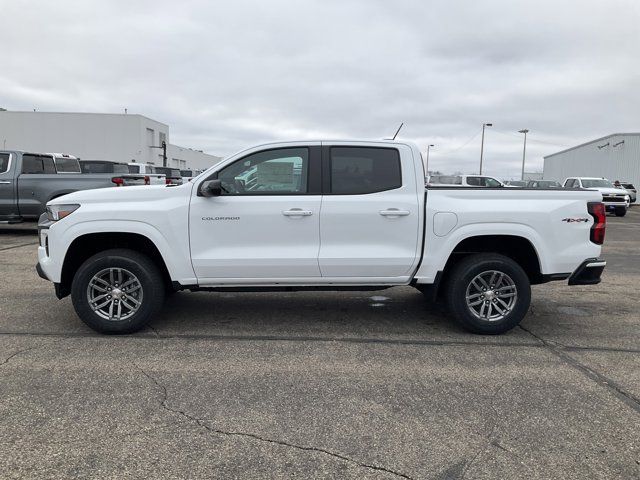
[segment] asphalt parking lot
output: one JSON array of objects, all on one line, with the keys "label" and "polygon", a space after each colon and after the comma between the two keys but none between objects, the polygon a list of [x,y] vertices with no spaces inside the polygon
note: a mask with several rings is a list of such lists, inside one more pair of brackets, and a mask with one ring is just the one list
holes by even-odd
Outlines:
[{"label": "asphalt parking lot", "polygon": [[534,286],[532,308],[522,327],[499,337],[474,336],[457,328],[441,311],[426,304],[420,293],[408,287],[375,292],[269,293],[179,293],[168,300],[164,312],[146,332],[126,337],[99,336],[88,329],[76,318],[69,299],[56,300],[51,284],[38,278],[35,272],[37,237],[27,226],[0,228],[0,478],[299,478],[576,478],[640,478],[640,206],[623,218],[609,216],[604,256],[609,262],[600,286],[568,287],[564,282]]}]

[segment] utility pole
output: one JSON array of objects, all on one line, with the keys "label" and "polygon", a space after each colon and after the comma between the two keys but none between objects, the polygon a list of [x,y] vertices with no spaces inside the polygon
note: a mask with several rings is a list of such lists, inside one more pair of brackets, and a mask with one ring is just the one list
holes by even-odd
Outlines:
[{"label": "utility pole", "polygon": [[166,141],[162,141],[161,146],[151,146],[148,148],[155,148],[162,149],[163,153],[163,167],[167,167],[167,146]]},{"label": "utility pole", "polygon": [[523,133],[524,135],[524,141],[523,152],[522,165],[521,180],[524,180],[525,164],[526,148],[527,134],[529,131],[529,129],[523,129],[518,131],[519,133]]},{"label": "utility pole", "polygon": [[428,176],[429,174],[428,166],[429,164],[429,158],[430,148],[435,146],[433,144],[429,144],[427,148],[426,162],[425,169],[425,176]]},{"label": "utility pole", "polygon": [[482,128],[481,150],[480,155],[480,167],[479,172],[480,176],[482,174],[483,158],[484,137],[485,135],[485,127],[493,127],[492,123],[483,123]]}]

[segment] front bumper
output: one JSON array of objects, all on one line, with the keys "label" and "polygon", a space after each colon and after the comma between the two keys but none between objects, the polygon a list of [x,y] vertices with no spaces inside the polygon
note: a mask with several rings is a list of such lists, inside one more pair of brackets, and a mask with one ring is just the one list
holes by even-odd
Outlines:
[{"label": "front bumper", "polygon": [[605,201],[603,203],[607,212],[611,212],[616,210],[616,208],[623,208],[627,209],[629,205],[629,203],[625,201],[626,202],[609,202]]},{"label": "front bumper", "polygon": [[596,258],[592,258],[584,261],[573,273],[570,277],[568,283],[570,285],[594,285],[601,282],[601,276],[603,271],[606,266],[606,261]]}]

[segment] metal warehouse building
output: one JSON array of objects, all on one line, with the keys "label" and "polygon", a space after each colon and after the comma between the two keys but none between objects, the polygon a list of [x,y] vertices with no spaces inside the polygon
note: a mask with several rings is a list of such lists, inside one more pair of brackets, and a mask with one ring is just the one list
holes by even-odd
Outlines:
[{"label": "metal warehouse building", "polygon": [[573,176],[604,177],[612,181],[618,180],[633,183],[636,187],[640,186],[640,133],[615,133],[544,157],[544,165],[543,178],[563,182],[565,178]]},{"label": "metal warehouse building", "polygon": [[159,166],[163,165],[162,142],[167,143],[167,166],[179,168],[205,169],[220,161],[221,157],[210,155],[197,150],[171,145],[169,138],[169,126],[165,124],[137,114],[30,112],[0,111],[0,148],[21,150],[35,152],[54,152],[72,154],[82,159],[145,163]]}]

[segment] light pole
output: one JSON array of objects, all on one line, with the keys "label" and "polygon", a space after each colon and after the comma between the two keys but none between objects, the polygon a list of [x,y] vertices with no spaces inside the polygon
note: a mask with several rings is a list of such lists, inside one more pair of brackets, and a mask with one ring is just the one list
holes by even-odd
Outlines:
[{"label": "light pole", "polygon": [[523,151],[522,166],[521,179],[523,182],[524,178],[525,166],[526,146],[527,134],[529,131],[529,129],[523,129],[518,131],[518,133],[523,133],[524,135],[524,142]]},{"label": "light pole", "polygon": [[151,146],[148,148],[155,148],[162,149],[163,153],[163,167],[167,167],[167,146],[166,141],[162,141],[161,145],[159,146]]},{"label": "light pole", "polygon": [[482,128],[481,150],[480,155],[480,168],[479,172],[480,176],[482,174],[483,156],[484,139],[485,133],[485,127],[492,127],[492,123],[483,123]]},{"label": "light pole", "polygon": [[433,144],[429,144],[427,147],[426,163],[425,168],[425,176],[428,176],[429,174],[428,166],[429,164],[429,158],[430,148],[435,146]]}]

